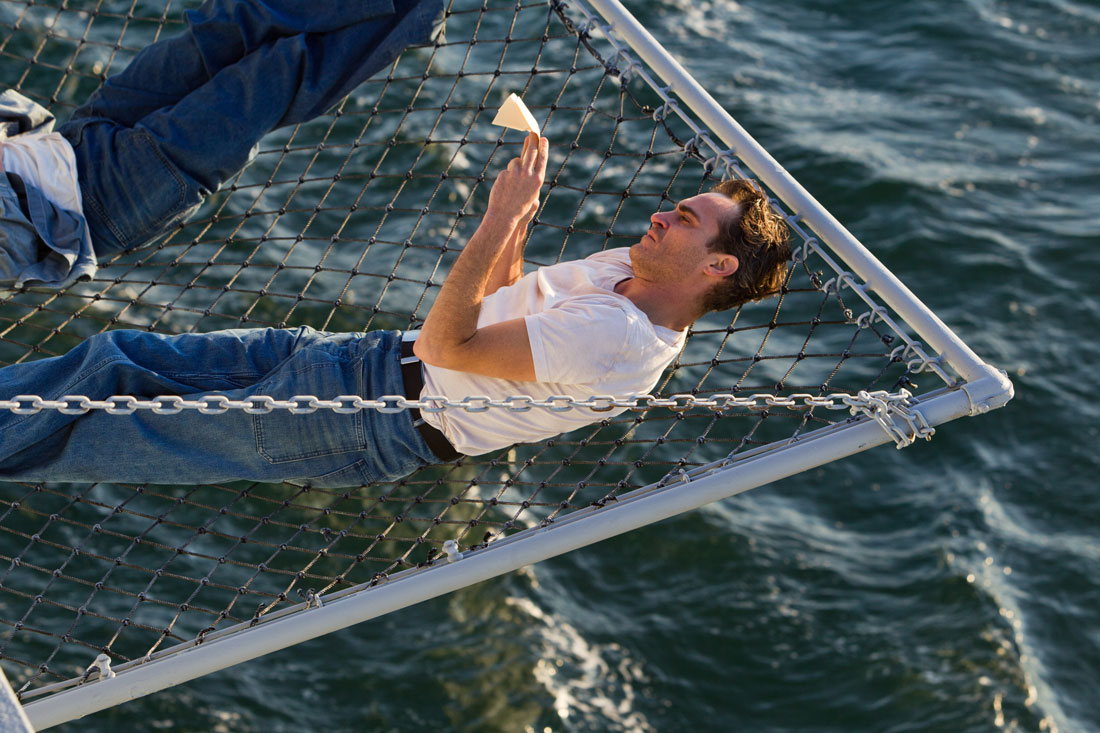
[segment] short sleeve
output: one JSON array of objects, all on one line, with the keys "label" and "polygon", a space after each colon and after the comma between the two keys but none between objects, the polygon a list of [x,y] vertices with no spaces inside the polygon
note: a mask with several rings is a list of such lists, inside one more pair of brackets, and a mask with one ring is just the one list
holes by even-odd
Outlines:
[{"label": "short sleeve", "polygon": [[565,303],[533,315],[525,316],[537,381],[549,383],[582,384],[598,381],[617,366],[616,362],[628,340],[631,327],[631,317],[619,306],[598,298],[574,298]]}]

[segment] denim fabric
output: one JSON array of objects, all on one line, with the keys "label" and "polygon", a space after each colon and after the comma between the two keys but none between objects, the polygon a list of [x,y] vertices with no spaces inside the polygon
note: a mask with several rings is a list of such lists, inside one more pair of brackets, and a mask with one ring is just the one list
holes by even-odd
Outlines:
[{"label": "denim fabric", "polygon": [[[191,409],[167,416],[140,409],[131,415],[113,415],[98,410],[82,415],[66,415],[52,409],[24,416],[0,409],[0,480],[45,481],[97,481],[190,484],[233,480],[286,481],[319,487],[343,487],[397,479],[422,466],[438,462],[413,424],[408,410],[387,414],[371,409],[345,414],[325,409],[298,415],[282,410],[253,415],[237,409],[210,416]],[[0,395],[34,394],[53,400],[74,393],[101,400],[113,395],[132,395],[141,398],[172,394],[195,398],[215,391],[236,400],[262,394],[281,399],[310,394],[326,400],[347,394],[370,398],[404,394],[400,365],[400,331],[336,334],[303,328],[237,330],[169,336],[140,331],[117,330],[98,334],[62,356],[0,368]]]},{"label": "denim fabric", "polygon": [[38,285],[60,287],[80,279],[88,279],[96,270],[95,260],[85,243],[86,235],[85,220],[82,215],[58,206],[38,187],[29,185],[16,174],[9,172],[0,176],[0,291]]},{"label": "denim fabric", "polygon": [[17,181],[11,174],[0,175],[0,292],[18,287],[20,282],[26,279],[25,273],[37,266],[42,253],[38,231],[21,202],[21,198],[13,184]]},{"label": "denim fabric", "polygon": [[392,62],[407,45],[428,41],[442,17],[442,0],[402,0],[390,1],[336,0],[317,2],[289,0],[211,1],[187,16],[188,31],[143,50],[124,71],[107,83],[58,130],[71,142],[76,153],[85,211],[97,255],[128,250],[151,243],[191,216],[203,200],[248,163],[259,140],[274,128],[300,123],[320,114],[373,74]]}]

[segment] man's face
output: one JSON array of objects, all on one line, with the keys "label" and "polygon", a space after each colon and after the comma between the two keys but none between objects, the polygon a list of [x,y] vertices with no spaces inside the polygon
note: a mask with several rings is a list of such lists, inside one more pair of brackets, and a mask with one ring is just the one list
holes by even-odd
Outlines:
[{"label": "man's face", "polygon": [[707,245],[719,232],[719,224],[727,217],[737,215],[739,206],[721,193],[705,193],[681,201],[673,210],[654,213],[650,218],[651,226],[647,234],[629,250],[635,277],[667,283],[698,277],[708,252]]}]

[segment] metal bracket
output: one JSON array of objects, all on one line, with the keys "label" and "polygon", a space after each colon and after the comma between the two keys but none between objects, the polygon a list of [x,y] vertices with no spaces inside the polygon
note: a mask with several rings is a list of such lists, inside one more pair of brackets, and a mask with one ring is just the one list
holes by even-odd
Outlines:
[{"label": "metal bracket", "polygon": [[881,426],[894,441],[898,450],[913,444],[919,437],[929,441],[936,431],[929,424],[922,413],[916,409],[907,390],[901,390],[899,399],[886,400],[864,391],[860,392],[854,400],[845,400],[850,406],[851,415],[862,414],[868,416]]}]

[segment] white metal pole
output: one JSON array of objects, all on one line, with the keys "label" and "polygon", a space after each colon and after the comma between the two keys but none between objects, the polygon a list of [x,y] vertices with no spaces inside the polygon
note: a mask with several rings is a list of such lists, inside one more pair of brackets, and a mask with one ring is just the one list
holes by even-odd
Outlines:
[{"label": "white metal pole", "polygon": [[803,187],[705,90],[617,0],[584,0],[598,10],[610,27],[667,85],[668,93],[678,95],[704,124],[721,138],[765,185],[809,225],[830,248],[915,330],[918,335],[940,353],[968,381],[975,381],[991,375],[992,370]]},{"label": "white metal pole", "polygon": [[[57,725],[391,612],[638,528],[887,442],[891,439],[878,424],[867,419],[819,436],[810,435],[800,444],[748,458],[719,473],[656,489],[641,489],[627,494],[612,506],[578,511],[544,528],[528,530],[471,553],[456,562],[405,572],[386,583],[324,602],[323,606],[285,616],[242,632],[223,636],[120,672],[115,677],[87,683],[25,704],[25,711],[37,730]],[[938,396],[921,405],[921,413],[934,425],[969,414],[973,397],[958,389]],[[973,387],[995,394],[1003,390],[1002,384],[988,380]]]},{"label": "white metal pole", "polygon": [[32,733],[33,729],[23,708],[18,701],[2,669],[0,669],[0,731],[7,733]]}]

